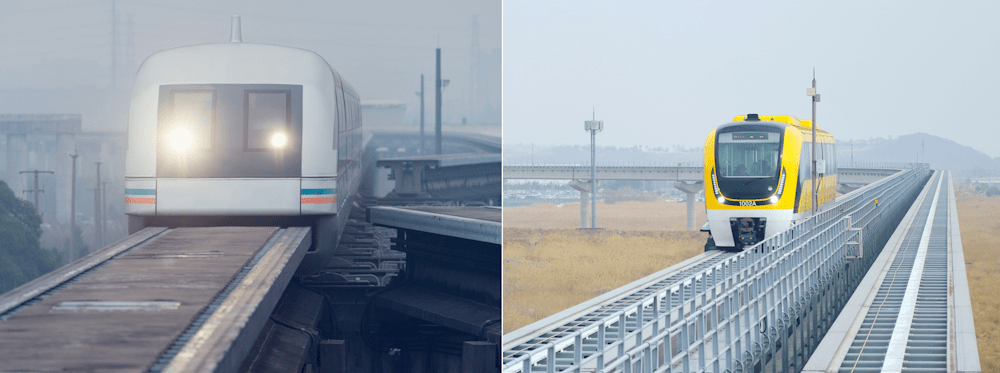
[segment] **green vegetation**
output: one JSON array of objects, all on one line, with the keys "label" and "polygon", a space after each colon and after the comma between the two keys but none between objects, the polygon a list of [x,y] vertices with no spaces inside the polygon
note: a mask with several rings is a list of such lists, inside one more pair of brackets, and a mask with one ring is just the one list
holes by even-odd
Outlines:
[{"label": "green vegetation", "polygon": [[41,219],[31,203],[16,198],[13,192],[6,183],[0,181],[0,293],[4,293],[38,277],[58,267],[60,261],[59,254],[52,250],[47,250],[40,247],[39,239],[42,233],[41,224]]}]

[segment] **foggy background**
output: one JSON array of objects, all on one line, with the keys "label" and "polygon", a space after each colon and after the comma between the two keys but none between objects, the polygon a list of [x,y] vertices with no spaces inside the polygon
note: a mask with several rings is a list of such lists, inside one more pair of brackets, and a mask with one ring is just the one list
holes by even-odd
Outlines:
[{"label": "foggy background", "polygon": [[[372,1],[350,2],[310,1],[217,1],[45,0],[0,3],[0,158],[0,176],[20,199],[35,200],[34,175],[21,173],[26,170],[54,171],[39,175],[39,208],[43,217],[42,247],[59,249],[68,261],[70,205],[71,153],[77,151],[76,217],[84,242],[92,250],[126,236],[124,209],[124,161],[127,112],[135,72],[145,58],[160,50],[196,44],[229,42],[231,15],[241,15],[243,42],[297,47],[318,53],[360,93],[363,111],[368,131],[379,126],[418,128],[420,74],[424,74],[426,122],[434,126],[435,47],[442,50],[442,79],[451,80],[443,92],[443,120],[445,128],[472,128],[499,136],[501,116],[501,3],[497,0],[463,1]],[[104,210],[105,219],[94,219],[97,210]],[[97,162],[102,162],[100,181],[97,176]],[[104,234],[100,233],[98,221],[103,220]],[[365,107],[378,113],[370,116]]]},{"label": "foggy background", "polygon": [[[733,1],[612,3],[595,1],[573,2],[541,2],[510,0],[503,3],[503,99],[505,163],[527,164],[529,147],[589,145],[589,134],[583,130],[583,121],[590,119],[593,107],[606,129],[597,135],[598,146],[674,149],[702,147],[709,131],[741,114],[790,115],[809,120],[812,102],[806,95],[815,68],[821,102],[817,104],[817,125],[838,138],[839,161],[845,161],[849,139],[866,140],[866,146],[891,140],[906,152],[871,151],[885,160],[914,162],[921,158],[915,141],[894,142],[902,135],[923,133],[926,138],[926,161],[954,147],[931,147],[938,137],[981,151],[994,168],[999,155],[1000,120],[995,113],[1000,93],[1000,27],[1000,3],[987,1],[943,2],[924,1],[750,2]],[[519,144],[521,151],[506,152]],[[576,162],[589,164],[589,156]]]},{"label": "foggy background", "polygon": [[[103,89],[112,85],[112,2],[117,16],[117,82],[126,92],[139,64],[153,52],[179,46],[230,41],[230,15],[241,15],[243,42],[292,46],[316,52],[358,90],[363,100],[396,100],[407,104],[407,118],[411,123],[419,113],[419,98],[413,93],[419,90],[420,74],[425,74],[425,89],[430,91],[428,106],[433,108],[433,98],[436,46],[442,48],[442,77],[451,81],[444,94],[444,121],[460,122],[462,117],[473,118],[470,122],[499,123],[500,96],[480,98],[475,109],[469,101],[475,85],[498,85],[500,76],[500,1],[373,1],[351,2],[308,1],[288,2],[266,1],[110,1],[50,1],[4,2],[0,7],[0,42],[3,52],[0,64],[0,90],[64,90]],[[52,102],[42,99],[26,100],[5,93],[0,104],[1,113],[21,113],[74,108],[74,103]],[[84,113],[83,126],[84,131],[124,131],[123,112],[116,111],[105,117],[103,112]],[[85,101],[89,99],[69,95],[72,100]]]}]

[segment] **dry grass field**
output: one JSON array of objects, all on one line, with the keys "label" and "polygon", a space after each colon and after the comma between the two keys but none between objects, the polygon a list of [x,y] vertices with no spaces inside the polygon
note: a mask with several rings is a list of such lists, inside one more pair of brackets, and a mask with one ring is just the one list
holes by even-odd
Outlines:
[{"label": "dry grass field", "polygon": [[[663,230],[678,231],[686,230],[686,203],[668,202],[650,202],[629,201],[612,204],[597,203],[598,218],[598,227],[615,230],[659,231]],[[504,228],[543,229],[574,229],[580,227],[580,203],[557,204],[538,204],[530,206],[504,209],[503,224]],[[696,230],[706,222],[704,202],[696,202]],[[588,221],[591,216],[588,211]]]},{"label": "dry grass field", "polygon": [[[509,332],[703,252],[705,233],[683,231],[686,225],[684,203],[656,202],[621,202],[611,205],[598,204],[598,225],[609,230],[592,232],[579,230],[579,204],[546,204],[504,209],[503,313],[504,332]],[[983,372],[1000,372],[1000,272],[1000,252],[997,248],[996,232],[1000,232],[1000,197],[988,197],[955,179],[958,211],[981,362]],[[699,227],[705,221],[703,204],[696,210]]]},{"label": "dry grass field", "polygon": [[958,214],[975,323],[982,372],[1000,372],[1000,297],[997,289],[1000,288],[1000,253],[997,248],[997,232],[1000,232],[1000,197],[987,197],[955,179]]},{"label": "dry grass field", "polygon": [[[512,331],[703,252],[706,234],[698,231],[683,231],[686,227],[686,204],[673,202],[641,202],[631,201],[607,205],[598,203],[598,226],[607,230],[579,231],[579,204],[544,204],[504,209],[503,284],[503,332]],[[703,202],[697,214],[698,227],[706,221]]]},{"label": "dry grass field", "polygon": [[503,265],[503,328],[505,333],[519,328],[597,296],[703,252],[706,235],[700,232],[634,231],[603,230],[599,231],[585,231],[573,229],[539,230],[504,228]]}]

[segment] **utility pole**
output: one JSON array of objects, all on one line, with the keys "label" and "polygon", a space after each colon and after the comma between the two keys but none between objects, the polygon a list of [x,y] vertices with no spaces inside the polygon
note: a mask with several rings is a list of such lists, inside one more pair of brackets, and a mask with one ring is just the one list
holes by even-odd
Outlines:
[{"label": "utility pole", "polygon": [[595,149],[596,133],[603,130],[603,121],[596,121],[596,116],[595,112],[592,112],[592,121],[585,121],[585,130],[590,132],[591,136],[591,205],[592,219],[591,226],[592,230],[597,228],[596,221],[596,197],[597,193],[596,176],[596,157]]},{"label": "utility pole", "polygon": [[101,217],[102,215],[101,233],[102,239],[106,239],[107,232],[106,231],[106,225],[105,225],[107,213],[106,192],[106,185],[111,183],[106,181],[101,183],[102,187],[101,192]]},{"label": "utility pole", "polygon": [[[816,117],[816,103],[820,101],[820,96],[816,91],[815,69],[813,70],[812,87],[807,89],[807,96],[811,96],[812,106],[812,114],[811,129],[812,141],[811,145],[812,151],[811,159],[812,169],[812,186],[811,190],[812,196],[812,216],[816,215],[818,208],[818,195],[817,172],[817,161],[816,157],[817,147],[816,130],[817,126]],[[814,222],[815,218],[810,219],[810,235],[814,235]]]},{"label": "utility pole", "polygon": [[76,225],[75,218],[76,176],[76,158],[80,155],[75,152],[69,155],[72,159],[71,189],[70,226],[71,230],[70,235],[70,262],[76,259],[78,255],[76,251],[75,238]]},{"label": "utility pole", "polygon": [[101,213],[101,187],[100,166],[102,162],[95,162],[97,171],[96,184],[94,192],[94,211],[95,233],[95,246],[99,248],[103,247],[103,217]]},{"label": "utility pole", "polygon": [[54,171],[42,171],[35,169],[37,170],[25,171],[20,171],[21,174],[34,173],[34,187],[32,191],[34,194],[34,205],[40,218],[42,216],[42,212],[39,205],[39,195],[41,191],[39,188],[39,174],[43,173],[54,174]]},{"label": "utility pole", "polygon": [[[812,98],[812,125],[811,125],[812,141],[812,215],[816,215],[818,208],[818,195],[817,172],[817,162],[816,155],[818,144],[817,145],[816,132],[817,125],[816,118],[816,103],[820,102],[820,96],[816,91],[815,69],[813,72],[812,87],[807,90],[807,95]],[[812,226],[811,228],[811,235],[812,233]]]},{"label": "utility pole", "polygon": [[420,137],[421,141],[420,150],[421,153],[425,152],[425,120],[424,89],[424,74],[421,74],[420,83],[420,91],[418,94],[420,98]]},{"label": "utility pole", "polygon": [[442,154],[441,133],[442,109],[442,91],[441,66],[441,49],[437,47],[436,52],[436,112],[435,125],[436,147],[436,154]]}]

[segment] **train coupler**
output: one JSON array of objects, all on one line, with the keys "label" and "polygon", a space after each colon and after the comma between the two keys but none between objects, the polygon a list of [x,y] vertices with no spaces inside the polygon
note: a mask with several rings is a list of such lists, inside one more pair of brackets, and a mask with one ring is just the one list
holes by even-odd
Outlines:
[{"label": "train coupler", "polygon": [[765,236],[766,226],[766,218],[748,218],[750,217],[736,218],[734,217],[730,219],[730,224],[736,248],[741,251],[744,247],[751,246],[763,240]]}]

